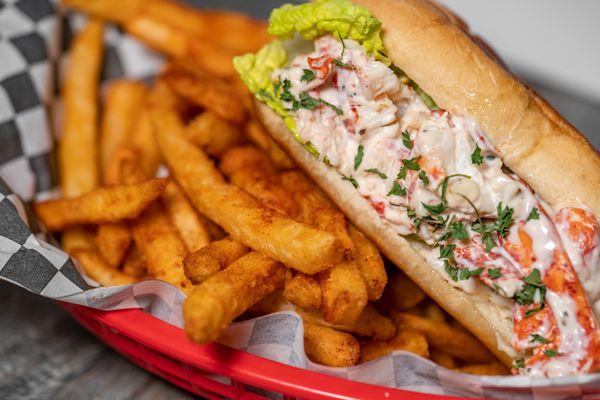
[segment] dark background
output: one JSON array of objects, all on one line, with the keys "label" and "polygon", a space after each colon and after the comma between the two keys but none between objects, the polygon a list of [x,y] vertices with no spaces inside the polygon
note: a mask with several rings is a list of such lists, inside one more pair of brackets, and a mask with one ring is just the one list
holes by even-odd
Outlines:
[{"label": "dark background", "polygon": [[[192,397],[135,366],[106,347],[83,329],[53,302],[31,294],[22,289],[4,282],[0,282],[0,304],[4,305],[0,313],[0,399],[137,399],[141,400],[177,398],[186,399]],[[521,78],[533,87],[589,138],[596,148],[600,149],[600,105],[589,102],[574,94],[561,92],[550,82],[538,81],[534,75],[524,73]],[[267,18],[270,9],[282,2],[270,0],[253,1],[231,0],[191,0],[190,3],[210,8],[235,8],[261,18]]]}]

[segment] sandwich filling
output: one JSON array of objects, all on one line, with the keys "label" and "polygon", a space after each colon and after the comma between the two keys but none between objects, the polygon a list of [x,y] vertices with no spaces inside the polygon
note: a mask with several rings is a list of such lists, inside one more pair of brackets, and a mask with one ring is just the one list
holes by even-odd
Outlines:
[{"label": "sandwich filling", "polygon": [[270,72],[268,92],[259,93],[260,98],[276,108],[299,141],[316,157],[340,174],[340,178],[354,187],[391,229],[408,239],[451,285],[466,292],[489,297],[514,325],[512,347],[526,357],[516,360],[513,371],[538,376],[557,376],[589,372],[600,368],[600,336],[592,306],[600,310],[600,223],[589,209],[570,207],[554,210],[540,199],[528,185],[504,166],[501,158],[475,120],[442,109],[400,70],[376,53],[369,53],[364,43],[327,31],[314,40],[314,49],[302,53]]}]

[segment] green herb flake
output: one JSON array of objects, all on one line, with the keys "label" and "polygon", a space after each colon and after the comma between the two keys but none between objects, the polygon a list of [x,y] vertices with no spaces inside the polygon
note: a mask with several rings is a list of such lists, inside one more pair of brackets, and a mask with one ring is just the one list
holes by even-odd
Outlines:
[{"label": "green herb flake", "polygon": [[530,342],[533,343],[537,342],[540,343],[544,344],[548,343],[548,341],[545,337],[538,334],[532,334],[530,335],[531,337]]},{"label": "green herb flake", "polygon": [[526,222],[530,221],[531,220],[539,220],[540,218],[540,216],[537,208],[534,207],[530,212],[526,220]]},{"label": "green herb flake", "polygon": [[378,176],[382,179],[387,179],[387,175],[382,172],[376,168],[369,168],[371,169],[366,169],[365,172],[376,174]]},{"label": "green herb flake", "polygon": [[447,207],[447,205],[443,202],[436,205],[429,205],[421,202],[421,204],[430,214],[434,215],[438,215],[442,213]]},{"label": "green herb flake", "polygon": [[422,181],[424,185],[428,185],[430,181],[425,171],[421,170],[418,175],[421,180]]},{"label": "green herb flake", "polygon": [[404,179],[406,176],[407,170],[405,166],[401,167],[397,175],[396,179]]},{"label": "green herb flake", "polygon": [[354,170],[358,170],[357,169],[360,165],[362,162],[364,155],[364,147],[362,144],[358,146],[357,152],[354,159]]},{"label": "green herb flake", "polygon": [[496,279],[502,277],[503,275],[499,268],[492,268],[487,271],[487,275],[492,279]]},{"label": "green herb flake", "polygon": [[408,159],[403,159],[402,161],[404,169],[405,168],[408,170],[420,171],[420,166],[418,163],[420,157],[414,157],[416,158]]},{"label": "green herb flake", "polygon": [[502,202],[500,202],[497,207],[498,216],[498,220],[495,225],[495,227],[499,235],[504,238],[508,235],[509,229],[514,221],[513,216],[514,210],[507,206],[504,209],[502,206]]},{"label": "green herb flake", "polygon": [[460,240],[464,240],[468,239],[468,234],[466,229],[463,223],[461,222],[450,223],[450,230],[451,236],[455,239]]},{"label": "green herb flake", "polygon": [[454,282],[458,282],[459,278],[458,276],[459,272],[458,268],[450,263],[446,258],[444,261],[444,267],[445,271],[451,278]]},{"label": "green herb flake", "polygon": [[450,244],[446,246],[440,246],[439,251],[440,256],[438,257],[441,259],[453,259],[454,257],[454,251],[456,247],[456,245],[452,244]]},{"label": "green herb flake", "polygon": [[316,78],[316,74],[313,70],[309,69],[303,69],[303,74],[300,80],[305,82],[309,82],[315,79]]},{"label": "green herb flake", "polygon": [[323,161],[327,166],[331,167],[332,165],[331,161],[330,160],[327,156],[324,156]]},{"label": "green herb flake", "polygon": [[548,349],[543,352],[544,355],[550,358],[555,357],[559,354],[558,353],[557,351],[552,349]]},{"label": "green herb flake", "polygon": [[351,176],[346,176],[342,175],[342,180],[344,180],[348,181],[356,188],[360,187],[359,186],[357,181]]},{"label": "green herb flake", "polygon": [[472,154],[471,155],[471,160],[473,164],[478,165],[482,164],[483,162],[483,158],[481,154],[481,147],[480,149],[477,145],[476,147]]},{"label": "green herb flake", "polygon": [[513,367],[516,369],[520,369],[525,368],[525,361],[522,357],[514,362]]},{"label": "green herb flake", "polygon": [[403,131],[401,135],[402,135],[402,138],[404,146],[408,149],[412,149],[413,148],[413,144],[410,137],[409,133],[407,131]]},{"label": "green herb flake", "polygon": [[394,183],[387,195],[389,196],[392,195],[400,196],[404,196],[408,193],[407,192],[406,188],[402,187],[397,181],[394,181]]}]

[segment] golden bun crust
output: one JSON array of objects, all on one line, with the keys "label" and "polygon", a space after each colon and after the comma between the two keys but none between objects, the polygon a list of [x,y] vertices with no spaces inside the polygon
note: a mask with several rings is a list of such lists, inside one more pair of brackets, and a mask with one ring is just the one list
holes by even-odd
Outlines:
[{"label": "golden bun crust", "polygon": [[470,116],[476,120],[498,150],[506,166],[528,183],[536,192],[556,210],[564,206],[587,206],[600,216],[600,157],[583,136],[546,103],[494,60],[468,34],[466,25],[442,7],[428,0],[352,0],[367,8],[382,22],[383,40],[387,53],[394,63],[421,86],[441,107],[453,113]]},{"label": "golden bun crust", "polygon": [[[425,0],[352,0],[371,11],[383,24],[383,40],[388,56],[443,108],[452,113],[469,116],[477,120],[502,157],[505,164],[526,182],[555,209],[568,205],[577,206],[586,205],[600,216],[600,157],[582,135],[546,103],[501,66],[490,49],[467,33],[467,26],[457,17],[436,3]],[[261,102],[255,102],[258,114],[270,134],[317,183],[358,227],[375,242],[383,253],[397,265],[429,295],[474,334],[509,367],[518,356],[509,345],[513,330],[512,321],[501,318],[498,308],[488,299],[468,294],[451,286],[416,250],[414,244],[396,234],[348,182],[342,181],[336,171],[316,159],[295,140],[279,116]]]}]

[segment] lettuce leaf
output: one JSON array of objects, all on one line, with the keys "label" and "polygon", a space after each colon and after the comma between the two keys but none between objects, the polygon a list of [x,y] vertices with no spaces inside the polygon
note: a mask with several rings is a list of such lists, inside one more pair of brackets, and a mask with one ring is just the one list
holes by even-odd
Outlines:
[{"label": "lettuce leaf", "polygon": [[381,22],[374,18],[368,9],[354,4],[348,0],[316,0],[309,3],[298,5],[287,4],[272,11],[269,22],[268,33],[284,39],[292,39],[297,31],[305,40],[312,40],[326,34],[331,34],[335,37],[347,38],[355,40],[361,43],[367,53],[374,55],[376,59],[389,65],[390,61],[384,54],[384,46],[380,35],[381,31]]}]

